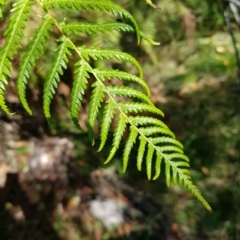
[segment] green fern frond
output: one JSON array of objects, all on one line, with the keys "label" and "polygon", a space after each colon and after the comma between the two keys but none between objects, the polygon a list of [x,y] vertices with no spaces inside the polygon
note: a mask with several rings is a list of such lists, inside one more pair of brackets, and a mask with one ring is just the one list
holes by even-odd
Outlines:
[{"label": "green fern frond", "polygon": [[72,43],[70,42],[68,38],[64,37],[61,37],[63,38],[59,40],[61,43],[58,48],[52,65],[49,70],[46,81],[44,86],[43,103],[44,114],[46,118],[50,118],[50,104],[56,89],[60,80],[60,76],[58,76],[63,74],[63,69],[66,69],[67,67],[66,63],[68,62],[68,58],[71,54],[70,50],[73,49]]},{"label": "green fern frond", "polygon": [[122,114],[120,114],[119,117],[115,131],[114,130],[113,146],[107,159],[104,163],[105,164],[109,162],[115,154],[120,145],[120,142],[125,131],[126,125],[127,125],[127,121],[126,117]]},{"label": "green fern frond", "polygon": [[[5,32],[6,39],[5,44],[3,48],[0,52],[0,78],[1,86],[0,84],[1,89],[0,94],[0,106],[6,113],[10,113],[5,103],[4,93],[5,89],[4,85],[7,85],[7,77],[11,76],[12,65],[10,61],[17,52],[17,49],[21,47],[21,43],[20,41],[24,36],[23,31],[26,27],[25,23],[29,20],[28,14],[31,12],[31,5],[33,5],[33,0],[21,0],[14,4],[12,10],[13,14],[10,19],[10,21],[6,31]],[[4,1],[1,3],[4,4]]]},{"label": "green fern frond", "polygon": [[155,138],[149,138],[151,142],[152,141],[153,144],[159,144],[159,143],[163,144],[161,143],[166,144],[170,144],[168,143],[176,145],[183,149],[183,148],[182,144],[178,141],[172,138],[168,137],[157,137]]},{"label": "green fern frond", "polygon": [[148,149],[146,158],[146,162],[147,174],[148,180],[151,180],[152,170],[152,160],[154,151],[154,147],[150,144],[148,144]]},{"label": "green fern frond", "polygon": [[131,126],[130,129],[130,133],[124,149],[123,160],[123,172],[125,172],[127,168],[128,161],[131,150],[133,146],[134,145],[138,135],[138,133],[135,128]]},{"label": "green fern frond", "polygon": [[161,171],[161,167],[162,159],[163,159],[162,155],[160,155],[157,151],[156,155],[157,154],[155,166],[155,177],[154,175],[153,180],[155,180],[159,178]]},{"label": "green fern frond", "polygon": [[96,70],[94,71],[96,72],[98,77],[103,81],[107,79],[117,79],[122,80],[135,82],[136,83],[143,87],[147,92],[148,96],[150,96],[150,91],[148,86],[144,80],[136,76],[122,71],[116,70],[106,70],[102,71]]},{"label": "green fern frond", "polygon": [[130,119],[134,125],[138,126],[151,125],[155,125],[169,130],[170,131],[167,125],[162,122],[161,120],[151,117],[142,116],[138,116],[132,117],[131,115]]},{"label": "green fern frond", "polygon": [[153,113],[159,115],[164,116],[164,113],[159,109],[154,106],[150,106],[150,105],[144,103],[128,102],[123,102],[118,104],[121,109],[126,113],[137,113],[146,112]]},{"label": "green fern frond", "polygon": [[96,122],[97,114],[98,116],[99,109],[103,100],[104,95],[103,88],[102,84],[97,81],[92,85],[94,88],[94,89],[92,93],[92,96],[90,101],[88,117],[87,123],[88,127],[89,137],[92,143],[92,145],[94,145],[94,141],[93,130],[95,126]]},{"label": "green fern frond", "polygon": [[80,33],[95,34],[104,33],[106,32],[115,30],[116,31],[130,32],[134,32],[134,29],[129,25],[124,23],[114,22],[98,24],[86,23],[81,23],[77,22],[75,23],[71,23],[64,26],[62,28],[63,33],[68,35],[69,34],[71,33],[76,34]]},{"label": "green fern frond", "polygon": [[0,18],[2,18],[2,6],[1,5],[4,5],[5,4],[5,0],[0,0],[0,13]]},{"label": "green fern frond", "polygon": [[141,170],[142,165],[145,149],[146,143],[147,143],[146,139],[141,136],[139,137],[140,143],[138,150],[137,163],[137,168],[140,172]]},{"label": "green fern frond", "polygon": [[48,38],[50,37],[48,32],[52,31],[52,26],[54,23],[53,19],[48,16],[50,15],[46,15],[43,17],[43,21],[44,20],[38,28],[35,34],[30,43],[27,50],[23,56],[22,61],[21,59],[17,83],[17,87],[19,95],[20,100],[23,106],[30,115],[32,114],[32,113],[31,109],[30,109],[25,96],[26,96],[26,84],[27,84],[30,73],[33,67],[36,63],[36,60],[40,58],[44,51],[44,47]]},{"label": "green fern frond", "polygon": [[[32,112],[26,100],[26,86],[32,70],[44,51],[45,44],[54,25],[61,37],[55,55],[46,77],[43,96],[43,108],[45,117],[50,119],[50,105],[63,72],[66,68],[72,51],[77,53],[71,61],[75,61],[75,68],[74,79],[70,99],[70,111],[72,120],[75,126],[80,129],[78,120],[84,93],[87,88],[90,77],[94,80],[87,121],[89,139],[94,145],[94,129],[98,124],[97,120],[100,110],[104,111],[99,123],[100,127],[100,142],[99,151],[105,146],[114,116],[117,116],[117,123],[114,131],[111,150],[105,163],[109,162],[114,156],[120,145],[123,135],[127,137],[123,153],[123,172],[126,172],[132,149],[136,145],[138,150],[137,157],[137,169],[141,171],[143,163],[146,164],[147,179],[157,179],[164,170],[168,187],[171,183],[177,184],[188,190],[202,202],[207,209],[211,209],[208,204],[192,181],[190,175],[189,159],[184,154],[182,144],[175,139],[175,135],[158,117],[164,115],[162,111],[155,107],[149,97],[150,93],[149,88],[143,78],[142,68],[137,60],[129,54],[113,50],[94,47],[78,46],[70,39],[71,33],[75,34],[79,33],[94,34],[104,33],[108,31],[136,32],[138,42],[143,38],[152,44],[158,44],[149,38],[145,33],[141,32],[134,18],[124,8],[107,0],[38,0],[39,6],[47,13],[29,44],[28,48],[21,61],[17,83],[20,99],[25,109],[31,114]],[[4,47],[0,52],[0,106],[4,111],[8,112],[4,97],[5,87],[8,83],[7,79],[11,74],[12,66],[11,61],[21,46],[21,40],[25,26],[35,0],[21,0],[13,5],[13,14],[5,33],[6,39]],[[66,24],[60,23],[51,14],[51,8],[75,9],[80,10],[97,10],[110,12],[115,16],[126,19],[128,24],[118,22],[98,24],[80,22]],[[94,60],[111,60],[129,63],[139,71],[139,77],[126,72],[109,69],[94,69],[91,65],[90,58]],[[126,82],[131,83],[123,86],[112,85],[106,80],[119,79],[122,85]],[[0,0],[0,6],[6,4],[4,0]],[[132,88],[132,83],[138,86]],[[2,8],[0,7],[0,18]],[[69,35],[68,39],[64,34]],[[77,55],[79,59],[75,60]]]},{"label": "green fern frond", "polygon": [[80,47],[77,49],[81,52],[81,56],[87,61],[88,61],[90,56],[92,58],[95,60],[103,60],[105,59],[116,60],[124,62],[128,62],[130,63],[138,69],[140,77],[141,79],[143,76],[142,68],[136,59],[130,55],[126,53],[112,50],[104,50],[96,48],[86,48],[86,46],[82,46],[84,47]]},{"label": "green fern frond", "polygon": [[75,64],[76,68],[75,72],[75,76],[71,93],[70,100],[70,111],[72,120],[74,124],[77,128],[80,128],[78,123],[79,113],[81,105],[84,92],[86,90],[87,86],[87,79],[91,78],[90,77],[88,73],[89,71],[90,73],[91,69],[89,69],[89,66],[85,61],[81,60]]},{"label": "green fern frond", "polygon": [[149,127],[139,128],[143,135],[146,136],[150,136],[156,134],[163,134],[168,135],[174,138],[175,138],[175,135],[170,131],[168,129],[156,127],[154,126]]},{"label": "green fern frond", "polygon": [[101,140],[100,146],[98,151],[101,151],[104,146],[106,142],[108,133],[110,128],[111,123],[115,113],[115,109],[116,107],[115,103],[112,99],[108,99],[107,103],[104,109],[102,121],[101,126],[100,138]]},{"label": "green fern frond", "polygon": [[110,86],[106,87],[105,91],[112,95],[113,97],[118,96],[122,96],[126,97],[137,98],[147,103],[151,106],[154,106],[150,99],[149,100],[148,96],[141,92],[130,87],[124,86]]},{"label": "green fern frond", "polygon": [[100,1],[94,0],[42,0],[44,9],[45,8],[55,8],[59,7],[63,8],[67,8],[71,9],[74,8],[78,10],[84,10],[93,9],[93,10],[97,9],[101,11],[105,10],[112,13],[115,16],[119,16],[120,18],[124,18],[128,20],[132,23],[137,36],[137,40],[139,44],[140,40],[140,30],[138,25],[136,21],[130,13],[120,6],[111,2],[112,1],[104,0]]},{"label": "green fern frond", "polygon": [[[86,23],[82,23],[76,22],[74,23],[67,24],[62,27],[62,29],[63,33],[67,35],[72,34],[70,33],[76,34],[80,33],[95,34],[104,33],[110,31],[135,32],[133,31],[135,31],[133,27],[125,23],[114,22],[98,24]],[[140,31],[140,36],[149,43],[156,46],[160,45],[160,43],[153,40],[146,34],[144,32]]]}]

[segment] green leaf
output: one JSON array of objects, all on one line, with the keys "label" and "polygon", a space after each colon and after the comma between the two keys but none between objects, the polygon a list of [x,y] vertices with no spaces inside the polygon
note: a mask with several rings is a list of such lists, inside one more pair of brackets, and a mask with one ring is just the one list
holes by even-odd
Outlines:
[{"label": "green leaf", "polygon": [[145,137],[144,139],[141,135],[139,138],[140,139],[140,143],[138,151],[137,162],[137,168],[140,172],[141,170],[143,160],[144,152],[145,152],[145,148],[147,141],[146,143]]},{"label": "green leaf", "polygon": [[156,180],[160,175],[161,171],[161,167],[162,159],[163,159],[162,155],[160,155],[157,151],[157,156],[155,166],[155,173],[156,171],[154,178],[153,176],[153,180]]},{"label": "green leaf", "polygon": [[122,102],[118,103],[119,107],[126,113],[134,113],[145,112],[154,113],[159,115],[164,116],[163,112],[154,106],[149,105],[144,103],[126,102]]},{"label": "green leaf", "polygon": [[112,158],[115,154],[118,148],[119,148],[120,142],[125,131],[126,125],[127,125],[127,121],[126,117],[122,114],[120,114],[119,117],[118,122],[116,128],[114,132],[113,146],[107,159],[104,163],[105,164],[107,164]]},{"label": "green leaf", "polygon": [[130,129],[130,133],[124,149],[123,160],[123,172],[126,172],[128,162],[130,153],[133,146],[135,142],[138,135],[138,133],[135,128],[131,126]]},{"label": "green leaf", "polygon": [[79,122],[78,124],[79,113],[81,106],[81,104],[83,97],[85,89],[86,91],[88,79],[90,78],[88,71],[90,72],[91,70],[89,67],[88,63],[87,63],[83,60],[81,60],[75,64],[76,67],[75,74],[72,91],[71,90],[70,101],[70,107],[71,117],[73,122],[76,127],[80,129]]},{"label": "green leaf", "polygon": [[148,97],[148,96],[143,93],[139,91],[126,86],[108,86],[105,91],[109,93],[110,94],[115,97],[115,96],[119,96],[130,97],[137,98],[142,101],[147,103],[151,106],[154,106],[151,101]]},{"label": "green leaf", "polygon": [[102,150],[106,142],[108,133],[110,128],[111,123],[114,115],[116,106],[113,100],[112,99],[108,99],[108,101],[106,105],[104,110],[103,115],[101,126],[101,130],[100,135],[101,143],[98,151]]},{"label": "green leaf", "polygon": [[[9,111],[5,103],[5,99],[4,95],[5,89],[4,85],[8,84],[7,77],[11,76],[12,65],[10,60],[12,60],[14,55],[18,52],[18,48],[21,47],[21,39],[24,38],[23,30],[26,28],[25,22],[29,20],[28,16],[31,10],[31,6],[34,2],[31,0],[19,0],[18,2],[13,4],[13,8],[12,9],[13,15],[11,16],[9,24],[4,34],[6,38],[6,40],[3,48],[1,49],[0,54],[0,106],[4,112],[9,113]],[[3,0],[2,4],[6,3]]]},{"label": "green leaf", "polygon": [[64,37],[60,40],[61,43],[58,48],[54,59],[52,65],[49,70],[47,75],[47,79],[44,86],[43,103],[44,114],[46,118],[50,118],[51,117],[50,110],[50,104],[56,89],[60,80],[60,75],[64,74],[63,73],[63,69],[66,69],[67,67],[66,63],[68,62],[69,54],[70,56],[72,52],[68,51],[74,47],[72,45],[68,38]]},{"label": "green leaf", "polygon": [[98,9],[101,11],[105,10],[112,13],[114,16],[118,16],[125,19],[129,20],[132,24],[135,30],[137,36],[138,44],[140,41],[140,30],[138,25],[136,21],[131,14],[124,9],[124,8],[119,5],[115,4],[110,1],[106,0],[99,1],[95,0],[42,0],[44,9],[45,8],[55,8],[59,7],[64,8],[70,8],[70,9],[74,8],[78,10],[83,10],[94,9],[92,10]]},{"label": "green leaf", "polygon": [[52,31],[52,26],[55,22],[48,16],[50,15],[46,15],[43,17],[43,21],[44,20],[38,28],[28,47],[27,51],[24,53],[23,57],[20,62],[20,66],[19,71],[17,82],[17,87],[19,95],[20,100],[27,112],[31,115],[32,113],[31,109],[30,109],[26,99],[26,85],[31,71],[33,67],[36,63],[36,60],[40,58],[44,51],[44,49],[47,39],[49,39],[49,32]]},{"label": "green leaf", "polygon": [[97,76],[104,81],[106,79],[118,79],[127,81],[131,81],[137,83],[144,88],[147,92],[148,96],[150,96],[150,93],[149,88],[145,81],[140,78],[136,76],[122,71],[116,70],[103,70],[105,71],[94,70],[97,71]]},{"label": "green leaf", "polygon": [[95,48],[86,48],[86,46],[82,46],[84,47],[79,47],[78,50],[80,51],[81,55],[84,59],[88,61],[90,56],[92,58],[95,60],[102,60],[107,59],[116,60],[124,62],[128,62],[130,63],[138,69],[140,76],[141,80],[143,76],[143,75],[141,66],[135,58],[128,54],[123,52],[120,52],[112,50],[106,50]]},{"label": "green leaf", "polygon": [[88,118],[87,122],[88,128],[89,137],[92,143],[93,146],[94,144],[94,140],[93,131],[96,123],[96,119],[98,114],[101,103],[103,100],[104,95],[103,88],[102,84],[100,82],[96,81],[92,86],[94,87],[94,89],[92,93],[92,97],[91,97],[89,109]]},{"label": "green leaf", "polygon": [[147,172],[148,180],[151,180],[152,164],[152,159],[154,151],[154,147],[150,144],[148,144],[148,150],[146,158],[146,162]]},{"label": "green leaf", "polygon": [[74,22],[76,23],[71,23],[63,26],[62,29],[63,33],[65,34],[69,34],[71,33],[76,34],[80,33],[95,34],[104,33],[108,31],[113,31],[113,30],[117,31],[130,32],[134,32],[134,30],[130,25],[123,23],[116,22],[97,24],[88,23]]}]

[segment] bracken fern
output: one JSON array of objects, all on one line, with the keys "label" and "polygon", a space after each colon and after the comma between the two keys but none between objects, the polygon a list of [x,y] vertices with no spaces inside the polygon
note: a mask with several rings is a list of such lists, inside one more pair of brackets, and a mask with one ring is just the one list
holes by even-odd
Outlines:
[{"label": "bracken fern", "polygon": [[[87,121],[88,131],[90,140],[94,145],[94,130],[101,110],[102,114],[100,122],[100,142],[99,151],[105,146],[114,117],[118,121],[114,130],[112,148],[105,163],[110,162],[118,149],[124,134],[128,133],[123,154],[123,171],[126,171],[131,152],[134,145],[138,145],[137,168],[140,172],[145,161],[148,180],[157,179],[160,175],[162,169],[164,169],[168,186],[172,182],[185,188],[198,198],[208,210],[212,210],[192,181],[189,170],[189,159],[184,155],[182,144],[176,140],[174,134],[158,117],[164,114],[153,105],[149,97],[150,93],[148,86],[144,80],[141,66],[135,58],[126,53],[109,49],[101,49],[94,46],[80,46],[73,41],[73,36],[80,33],[93,34],[102,34],[113,31],[131,32],[136,34],[136,39],[139,44],[141,37],[153,44],[157,44],[148,37],[145,33],[141,32],[137,23],[133,16],[122,7],[108,0],[99,1],[95,0],[19,0],[13,5],[11,18],[5,33],[5,44],[0,52],[0,105],[3,111],[9,113],[4,97],[5,87],[8,83],[8,79],[11,75],[12,66],[11,61],[22,45],[21,40],[24,36],[23,32],[29,19],[29,15],[33,10],[33,5],[38,5],[45,12],[45,16],[39,16],[42,22],[35,31],[21,60],[17,81],[17,86],[20,100],[28,113],[33,114],[26,99],[26,87],[32,71],[38,60],[44,53],[45,46],[50,36],[53,26],[58,29],[62,36],[59,40],[55,55],[46,77],[43,96],[43,108],[45,117],[50,118],[50,106],[62,74],[67,67],[70,55],[74,53],[79,57],[75,64],[75,74],[70,99],[70,111],[72,120],[75,126],[80,129],[79,122],[79,114],[84,94],[87,88],[90,79],[94,79]],[[52,15],[58,8],[82,11],[91,10],[107,11],[115,17],[122,18],[127,23],[110,22],[98,24],[83,22],[61,23]],[[128,72],[112,69],[104,69],[94,68],[94,60],[112,60],[130,64],[138,71],[137,75]],[[109,84],[110,79],[116,79],[128,84],[119,86]],[[0,0],[0,6],[4,5],[6,1]],[[155,168],[155,174],[151,173]],[[0,7],[0,17],[2,12]],[[133,89],[132,84],[135,84]]]}]

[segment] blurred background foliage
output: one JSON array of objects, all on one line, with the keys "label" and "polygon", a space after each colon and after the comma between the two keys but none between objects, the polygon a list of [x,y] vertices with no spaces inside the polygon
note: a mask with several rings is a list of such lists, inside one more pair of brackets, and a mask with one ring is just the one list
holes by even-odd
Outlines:
[{"label": "blurred background foliage", "polygon": [[[106,35],[93,35],[89,36],[82,34],[74,39],[81,44],[88,45],[90,40],[96,47],[120,49],[134,55],[143,66],[144,76],[150,87],[153,102],[165,112],[165,121],[185,147],[185,151],[191,160],[192,174],[193,179],[213,208],[213,212],[209,213],[190,194],[176,186],[172,186],[167,190],[163,178],[153,182],[148,182],[144,173],[140,173],[136,171],[134,154],[126,175],[121,174],[121,150],[109,167],[102,165],[109,149],[102,153],[97,153],[96,148],[92,149],[86,136],[77,132],[72,125],[68,111],[69,104],[68,99],[69,95],[68,91],[72,83],[73,66],[69,62],[69,69],[65,73],[62,79],[63,85],[55,99],[53,110],[54,114],[46,131],[51,135],[59,136],[71,133],[75,151],[74,160],[80,162],[81,168],[87,175],[93,170],[100,166],[106,170],[114,168],[122,178],[136,189],[152,197],[156,203],[161,204],[171,220],[179,226],[180,239],[193,240],[207,239],[232,240],[240,240],[240,127],[239,102],[240,94],[236,84],[237,68],[232,41],[227,31],[222,13],[222,0],[203,0],[199,1],[185,0],[155,0],[154,2],[160,9],[151,8],[144,0],[116,0],[115,2],[126,8],[137,20],[143,31],[162,44],[158,46],[152,46],[143,40],[138,47],[133,34],[110,33]],[[33,93],[37,91],[35,100],[31,103],[35,108],[37,117],[42,114],[38,109],[41,98],[41,87],[44,80],[44,72],[48,69],[51,57],[55,54],[51,50],[53,42],[51,42],[40,64],[36,67],[35,74],[30,83],[30,88]],[[68,10],[66,17],[68,21],[80,20],[94,22],[118,20],[107,14],[105,15],[91,11],[74,14]],[[240,46],[240,35],[230,14],[238,49]],[[87,99],[80,120],[84,128],[87,108]],[[55,228],[61,232],[62,221],[58,219],[54,224]],[[26,31],[26,36],[30,36],[32,32],[31,25]],[[1,26],[5,26],[7,17],[1,22]],[[63,11],[56,16],[61,19]],[[60,34],[54,30],[55,37]],[[117,63],[107,63],[113,66]],[[32,23],[37,20],[33,18]]]}]

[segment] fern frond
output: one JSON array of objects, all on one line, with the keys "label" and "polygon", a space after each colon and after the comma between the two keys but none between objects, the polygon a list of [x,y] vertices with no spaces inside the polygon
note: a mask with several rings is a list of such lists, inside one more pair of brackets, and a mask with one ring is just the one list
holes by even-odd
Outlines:
[{"label": "fern frond", "polygon": [[114,111],[116,107],[115,102],[110,98],[109,98],[106,105],[104,109],[102,121],[101,126],[100,138],[101,140],[100,146],[98,151],[102,150],[106,142],[108,133],[110,128],[111,123],[115,113],[115,111]]},{"label": "fern frond", "polygon": [[153,180],[157,180],[155,179],[159,178],[161,171],[161,165],[163,157],[157,152],[157,154],[156,152],[157,156],[155,166],[155,177],[154,175]]},{"label": "fern frond", "polygon": [[17,83],[17,87],[19,95],[20,100],[23,106],[30,115],[32,114],[32,113],[31,109],[30,109],[26,99],[26,86],[31,71],[36,62],[44,52],[44,47],[48,38],[50,37],[48,33],[52,30],[52,26],[54,23],[53,19],[48,16],[50,15],[46,15],[43,17],[43,21],[44,20],[38,28],[35,34],[30,43],[27,50],[23,56],[22,61],[21,59]]},{"label": "fern frond", "polygon": [[147,142],[146,139],[141,136],[138,138],[140,139],[140,143],[138,151],[137,162],[137,168],[140,172],[141,170],[143,159],[144,154],[145,150],[145,147]]},{"label": "fern frond", "polygon": [[107,59],[116,60],[124,62],[128,62],[130,63],[138,69],[140,77],[141,79],[143,76],[142,68],[136,59],[130,55],[126,53],[112,50],[104,50],[96,48],[86,48],[84,45],[83,47],[79,47],[78,49],[81,53],[81,56],[87,61],[88,61],[90,56],[92,58],[95,60],[102,60]]},{"label": "fern frond", "polygon": [[0,13],[0,18],[2,18],[2,6],[1,5],[4,5],[5,4],[5,0],[0,0]]},{"label": "fern frond", "polygon": [[146,158],[146,162],[147,174],[148,180],[151,180],[152,170],[152,160],[154,151],[154,147],[150,144],[148,144],[148,150]]},{"label": "fern frond", "polygon": [[112,13],[115,16],[119,16],[120,18],[124,18],[128,20],[132,23],[137,36],[137,40],[139,44],[140,40],[140,30],[138,25],[136,21],[130,13],[120,6],[111,2],[112,1],[106,0],[99,1],[95,0],[42,0],[44,9],[45,8],[55,8],[59,7],[63,8],[67,8],[71,9],[74,8],[78,10],[98,9],[101,11],[105,10]]},{"label": "fern frond", "polygon": [[107,87],[106,87],[105,91],[109,93],[114,97],[117,96],[121,96],[128,97],[137,98],[142,101],[147,103],[151,106],[154,106],[150,99],[149,100],[148,96],[141,92],[130,87],[124,86],[109,86]]},{"label": "fern frond", "polygon": [[92,93],[92,96],[90,101],[88,117],[87,123],[88,127],[89,137],[92,143],[92,145],[94,145],[94,141],[93,130],[96,123],[96,119],[98,114],[101,103],[103,100],[104,95],[103,88],[102,84],[97,81],[92,85],[94,88],[94,89]]},{"label": "fern frond", "polygon": [[88,73],[89,71],[90,73],[91,69],[89,69],[89,66],[85,61],[81,60],[75,64],[76,68],[75,72],[75,76],[71,93],[70,100],[70,111],[72,120],[74,124],[77,128],[80,128],[78,123],[79,113],[83,96],[84,92],[86,89],[88,80],[90,77]]},{"label": "fern frond", "polygon": [[64,25],[62,28],[63,33],[68,35],[69,34],[71,33],[76,34],[80,33],[95,34],[104,33],[106,32],[115,30],[116,31],[130,32],[134,32],[134,29],[129,25],[124,23],[114,22],[98,24],[87,23],[83,23],[75,22],[76,23],[72,23]]},{"label": "fern frond", "polygon": [[162,143],[166,144],[170,143],[178,146],[183,149],[183,147],[181,143],[175,139],[168,137],[158,137],[154,138],[149,138],[152,143],[156,145],[157,144]]},{"label": "fern frond", "polygon": [[160,127],[163,128],[168,129],[170,131],[167,125],[162,122],[161,120],[151,117],[141,116],[134,116],[136,117],[131,116],[129,117],[132,123],[137,126],[151,125],[155,125]]},{"label": "fern frond", "polygon": [[138,133],[135,128],[131,126],[130,129],[130,133],[124,149],[123,160],[123,172],[125,172],[127,168],[128,161],[131,150],[133,146],[134,145],[138,135]]},{"label": "fern frond", "polygon": [[126,117],[122,114],[120,114],[119,117],[118,122],[116,128],[114,132],[113,146],[107,159],[104,163],[105,164],[109,162],[115,154],[118,148],[119,148],[120,142],[125,131],[126,125],[127,125],[127,121]]},{"label": "fern frond", "polygon": [[150,105],[144,103],[128,102],[122,102],[118,103],[119,107],[126,113],[137,113],[146,112],[153,113],[159,115],[164,116],[164,113],[159,109],[154,106],[150,106]]},{"label": "fern frond", "polygon": [[98,77],[103,81],[107,79],[117,79],[122,80],[135,82],[136,83],[143,87],[146,91],[149,97],[150,95],[150,91],[148,86],[144,80],[136,76],[122,71],[114,70],[102,70],[104,71],[95,70],[95,73],[96,71]]},{"label": "fern frond", "polygon": [[10,61],[17,52],[19,47],[21,47],[21,43],[20,41],[24,36],[23,31],[26,27],[25,23],[29,20],[28,14],[30,13],[31,9],[31,5],[33,5],[33,0],[21,0],[14,4],[12,10],[13,14],[10,19],[10,21],[6,31],[5,32],[6,39],[5,44],[3,48],[0,52],[0,80],[1,84],[0,85],[1,89],[0,94],[0,106],[6,113],[10,113],[5,103],[4,93],[6,88],[3,86],[7,84],[7,77],[11,76],[12,65]]},{"label": "fern frond", "polygon": [[63,38],[59,40],[61,43],[58,48],[55,57],[47,75],[47,78],[44,86],[43,103],[44,114],[46,118],[50,118],[50,104],[56,89],[60,80],[60,76],[58,76],[63,74],[63,69],[66,69],[67,67],[66,63],[68,62],[68,58],[71,54],[70,50],[73,48],[72,44],[67,37],[61,37]]},{"label": "fern frond", "polygon": [[148,137],[149,136],[157,134],[163,134],[168,135],[174,138],[175,138],[175,135],[170,131],[168,129],[156,127],[154,126],[149,127],[139,128],[139,129],[143,135]]}]

